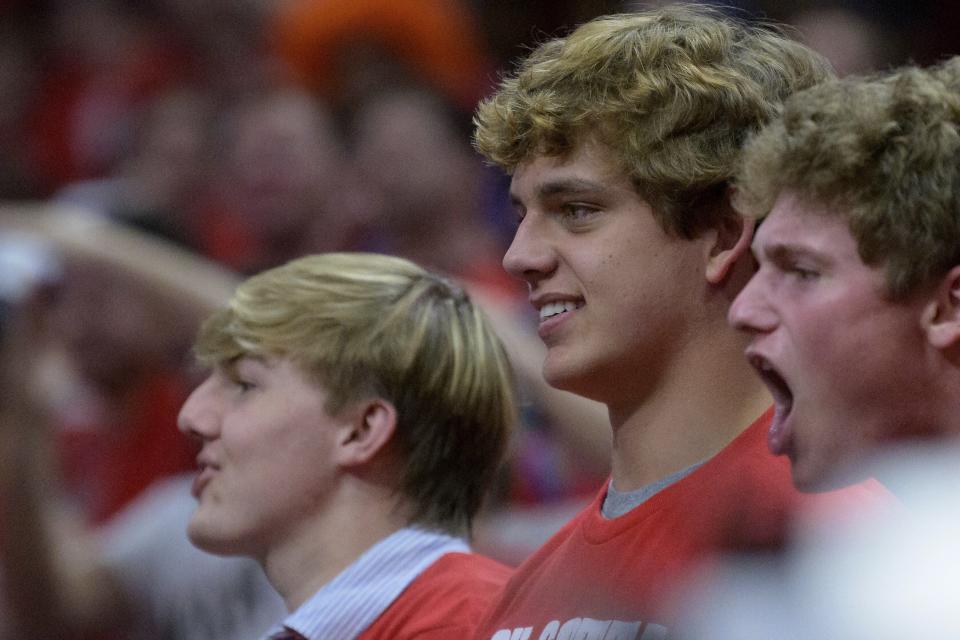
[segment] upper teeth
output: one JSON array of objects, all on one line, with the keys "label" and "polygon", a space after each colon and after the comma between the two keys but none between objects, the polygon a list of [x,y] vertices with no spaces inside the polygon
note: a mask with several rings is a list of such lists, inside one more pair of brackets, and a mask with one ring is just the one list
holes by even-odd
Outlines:
[{"label": "upper teeth", "polygon": [[561,313],[573,310],[577,308],[576,302],[568,301],[561,302],[555,302],[549,303],[540,308],[540,320],[543,320]]}]

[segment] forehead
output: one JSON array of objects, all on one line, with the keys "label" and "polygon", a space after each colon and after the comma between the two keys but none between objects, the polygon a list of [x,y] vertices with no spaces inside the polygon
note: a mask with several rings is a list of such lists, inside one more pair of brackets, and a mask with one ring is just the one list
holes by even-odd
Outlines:
[{"label": "forehead", "polygon": [[754,252],[761,257],[775,247],[792,247],[812,252],[860,260],[855,239],[851,233],[845,219],[829,206],[802,198],[796,193],[787,191],[780,194],[769,213],[759,226],[753,244]]},{"label": "forehead", "polygon": [[561,155],[550,155],[542,153],[534,153],[517,166],[511,181],[511,195],[530,195],[536,191],[542,190],[545,183],[585,187],[633,190],[629,175],[616,163],[614,150],[600,142],[589,139],[579,143],[568,153]]},{"label": "forehead", "polygon": [[213,367],[229,374],[236,374],[240,368],[247,370],[268,370],[274,368],[277,364],[276,358],[266,356],[262,354],[245,351],[239,354],[218,362]]}]

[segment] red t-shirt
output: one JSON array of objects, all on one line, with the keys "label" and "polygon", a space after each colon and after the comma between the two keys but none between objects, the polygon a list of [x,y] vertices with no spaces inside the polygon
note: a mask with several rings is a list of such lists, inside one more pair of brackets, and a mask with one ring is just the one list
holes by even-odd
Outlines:
[{"label": "red t-shirt", "polygon": [[446,640],[470,638],[510,576],[510,568],[486,557],[470,553],[446,553],[415,579],[372,625],[359,636],[359,640]]},{"label": "red t-shirt", "polygon": [[600,513],[606,490],[518,568],[480,628],[479,639],[496,640],[575,638],[586,640],[654,639],[666,636],[671,600],[686,579],[722,552],[778,549],[785,540],[791,513],[808,503],[839,499],[861,501],[883,499],[883,489],[875,483],[844,489],[841,496],[800,494],[793,486],[787,458],[771,456],[766,447],[766,434],[772,412],[767,412],[719,453],[683,479],[667,487],[622,516],[608,521]]}]

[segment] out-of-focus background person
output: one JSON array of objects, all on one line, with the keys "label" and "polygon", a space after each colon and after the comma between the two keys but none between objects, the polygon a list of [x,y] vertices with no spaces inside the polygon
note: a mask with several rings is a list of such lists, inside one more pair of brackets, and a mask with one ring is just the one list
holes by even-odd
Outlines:
[{"label": "out-of-focus background person", "polygon": [[170,438],[169,428],[194,381],[182,363],[198,317],[230,291],[235,278],[226,271],[155,239],[102,221],[58,216],[46,220],[44,211],[3,212],[9,243],[11,226],[33,233],[32,243],[0,244],[0,256],[8,281],[19,270],[20,287],[5,287],[0,385],[4,401],[0,414],[0,552],[7,609],[3,618],[7,633],[69,638],[76,637],[258,637],[284,610],[256,564],[223,559],[202,553],[187,542],[182,532],[194,506],[188,492],[197,448],[181,438]]},{"label": "out-of-focus background person", "polygon": [[[0,304],[0,332],[5,336],[5,392],[29,408],[5,417],[0,508],[0,639],[15,623],[58,638],[150,638],[231,637],[235,602],[254,612],[276,605],[247,564],[223,564],[215,557],[164,563],[158,540],[184,544],[181,472],[194,466],[194,453],[174,428],[175,411],[197,379],[187,351],[206,306],[226,299],[236,275],[269,268],[309,252],[364,249],[403,255],[462,279],[487,306],[510,349],[521,383],[523,421],[496,499],[478,528],[477,547],[508,562],[518,562],[588,500],[606,477],[609,441],[601,408],[545,386],[539,372],[543,352],[522,291],[505,275],[499,263],[513,230],[504,178],[484,166],[469,145],[470,115],[499,75],[530,47],[596,16],[650,4],[605,0],[512,3],[476,0],[149,0],[133,3],[122,0],[10,0],[0,3],[0,242],[41,262],[40,295],[11,296]],[[741,0],[728,3],[732,12],[794,24],[800,37],[829,57],[842,75],[883,68],[910,60],[923,64],[956,52],[960,10],[947,2]],[[55,503],[71,513],[72,530],[94,536],[70,571],[96,580],[113,571],[98,599],[27,587],[10,570],[49,577],[67,550],[41,546],[22,509]],[[166,600],[151,588],[162,584],[214,593],[206,604]],[[29,472],[35,484],[16,485],[14,472]],[[172,623],[163,611],[193,611]],[[162,565],[166,582],[142,568]],[[120,580],[119,566],[142,567]],[[127,599],[129,610],[107,606]]]}]

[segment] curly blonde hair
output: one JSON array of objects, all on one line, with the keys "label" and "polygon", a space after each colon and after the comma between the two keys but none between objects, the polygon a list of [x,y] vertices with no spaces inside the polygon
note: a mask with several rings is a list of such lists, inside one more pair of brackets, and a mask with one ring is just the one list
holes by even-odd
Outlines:
[{"label": "curly blonde hair", "polygon": [[675,5],[649,11],[600,17],[577,28],[569,36],[545,42],[524,60],[515,73],[504,78],[497,93],[480,104],[475,115],[475,146],[481,154],[510,173],[523,161],[540,154],[563,156],[587,138],[595,138],[610,149],[615,160],[652,207],[665,231],[691,238],[715,225],[729,208],[715,206],[722,202],[742,145],[748,135],[774,116],[786,96],[832,76],[825,59],[769,25],[749,25],[706,6]]},{"label": "curly blonde hair", "polygon": [[506,354],[489,321],[461,287],[406,260],[381,254],[331,253],[302,258],[247,279],[237,290],[228,308],[212,315],[201,328],[195,350],[201,363],[225,368],[243,356],[254,355],[287,357],[325,388],[328,397],[327,412],[334,415],[353,402],[374,394],[395,404],[399,421],[392,442],[405,462],[398,490],[415,505],[412,521],[459,533],[468,531],[501,462],[515,416],[513,377]]},{"label": "curly blonde hair", "polygon": [[737,182],[740,187],[734,205],[748,216],[763,217],[783,190],[789,190],[812,202],[825,204],[830,214],[843,216],[857,243],[859,255],[866,265],[885,266],[887,295],[898,300],[933,281],[960,262],[960,58],[954,58],[930,69],[905,67],[892,73],[832,82],[801,92],[787,101],[782,115],[748,142]]}]

